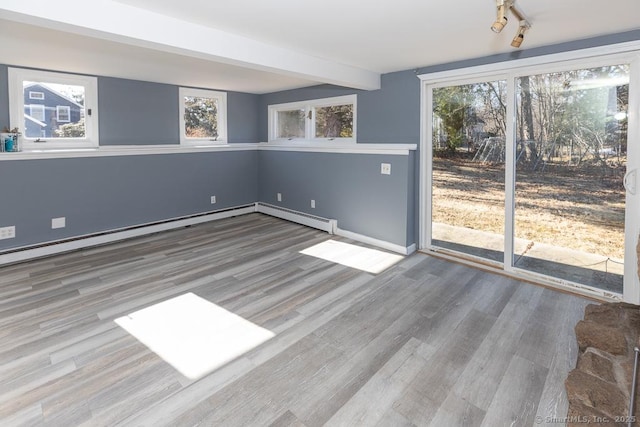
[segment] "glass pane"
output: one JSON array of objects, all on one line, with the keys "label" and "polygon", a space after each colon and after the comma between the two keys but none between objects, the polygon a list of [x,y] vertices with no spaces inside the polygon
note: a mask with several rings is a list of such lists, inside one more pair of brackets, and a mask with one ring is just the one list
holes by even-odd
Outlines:
[{"label": "glass pane", "polygon": [[[86,137],[85,126],[85,88],[81,86],[43,82],[23,81],[23,89],[25,120],[23,128],[26,138],[45,138],[49,139],[62,138],[82,138]],[[63,115],[58,114],[62,109]]]},{"label": "glass pane", "polygon": [[433,135],[432,244],[476,256],[500,262],[504,261],[504,210],[506,81],[494,81],[474,84],[433,89]]},{"label": "glass pane", "polygon": [[184,103],[185,136],[188,138],[202,138],[217,139],[218,135],[218,125],[217,121],[218,115],[218,99],[202,97],[184,96]]},{"label": "glass pane", "polygon": [[315,137],[320,138],[348,138],[353,137],[353,104],[323,107],[319,107],[315,109],[315,121],[316,126]]},{"label": "glass pane", "polygon": [[623,278],[625,192],[622,181],[626,171],[627,137],[627,116],[629,68],[626,64],[523,77],[517,80],[517,122],[515,220],[516,251],[514,257],[514,266],[546,275],[621,293]]},{"label": "glass pane", "polygon": [[277,111],[277,138],[305,138],[305,109],[296,109],[298,110],[282,111]]}]

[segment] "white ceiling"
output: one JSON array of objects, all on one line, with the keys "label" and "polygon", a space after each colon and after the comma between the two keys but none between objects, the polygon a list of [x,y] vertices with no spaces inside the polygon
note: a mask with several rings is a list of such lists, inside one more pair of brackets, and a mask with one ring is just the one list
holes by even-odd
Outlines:
[{"label": "white ceiling", "polygon": [[[375,89],[379,84],[379,74],[473,58],[511,51],[510,42],[517,28],[514,16],[501,34],[493,34],[489,28],[495,17],[495,0],[432,1],[428,0],[324,0],[320,2],[285,0],[272,1],[258,0],[213,1],[209,0],[63,0],[4,0],[0,6],[0,63],[20,65],[212,88],[262,93],[326,82],[365,89]],[[588,0],[517,0],[517,6],[532,24],[523,44],[523,49],[632,30],[640,28],[640,0],[619,0],[615,2]]]}]

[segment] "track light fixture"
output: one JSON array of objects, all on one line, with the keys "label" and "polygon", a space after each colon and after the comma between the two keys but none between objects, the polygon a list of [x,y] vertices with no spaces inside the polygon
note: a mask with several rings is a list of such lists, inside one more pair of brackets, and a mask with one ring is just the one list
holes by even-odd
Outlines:
[{"label": "track light fixture", "polygon": [[517,48],[521,45],[524,38],[524,34],[531,26],[524,16],[522,12],[517,9],[514,5],[514,0],[496,0],[497,16],[496,21],[491,25],[491,30],[496,33],[500,33],[507,24],[508,20],[507,13],[509,10],[519,21],[519,26],[518,31],[510,45]]},{"label": "track light fixture", "polygon": [[506,14],[507,10],[512,6],[503,0],[496,0],[497,8],[497,17],[495,22],[491,25],[491,30],[496,33],[500,33],[508,21]]},{"label": "track light fixture", "polygon": [[518,31],[516,35],[513,39],[511,43],[511,47],[519,48],[524,38],[524,34],[530,26],[526,20],[521,20],[519,26]]}]

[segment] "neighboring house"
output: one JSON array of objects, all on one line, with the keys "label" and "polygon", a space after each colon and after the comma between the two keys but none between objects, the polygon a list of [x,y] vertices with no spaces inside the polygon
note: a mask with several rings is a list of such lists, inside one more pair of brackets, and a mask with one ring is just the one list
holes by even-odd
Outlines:
[{"label": "neighboring house", "polygon": [[42,137],[56,137],[56,131],[61,126],[67,124],[71,124],[80,122],[84,114],[84,107],[72,99],[52,89],[45,85],[35,83],[24,87],[24,95],[25,133],[27,137],[35,138]]}]

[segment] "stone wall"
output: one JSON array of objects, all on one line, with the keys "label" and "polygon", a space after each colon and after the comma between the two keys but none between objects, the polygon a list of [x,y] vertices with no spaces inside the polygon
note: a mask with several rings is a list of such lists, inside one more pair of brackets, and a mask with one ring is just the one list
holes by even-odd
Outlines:
[{"label": "stone wall", "polygon": [[[588,422],[592,425],[614,425],[618,422],[626,424],[627,420],[635,351],[640,331],[640,306],[624,303],[606,303],[601,305],[593,304],[586,306],[584,319],[579,322],[575,328],[579,351],[576,369],[570,372],[565,382],[569,403],[567,426],[581,426]],[[640,417],[640,389],[636,394],[635,413]]]}]

